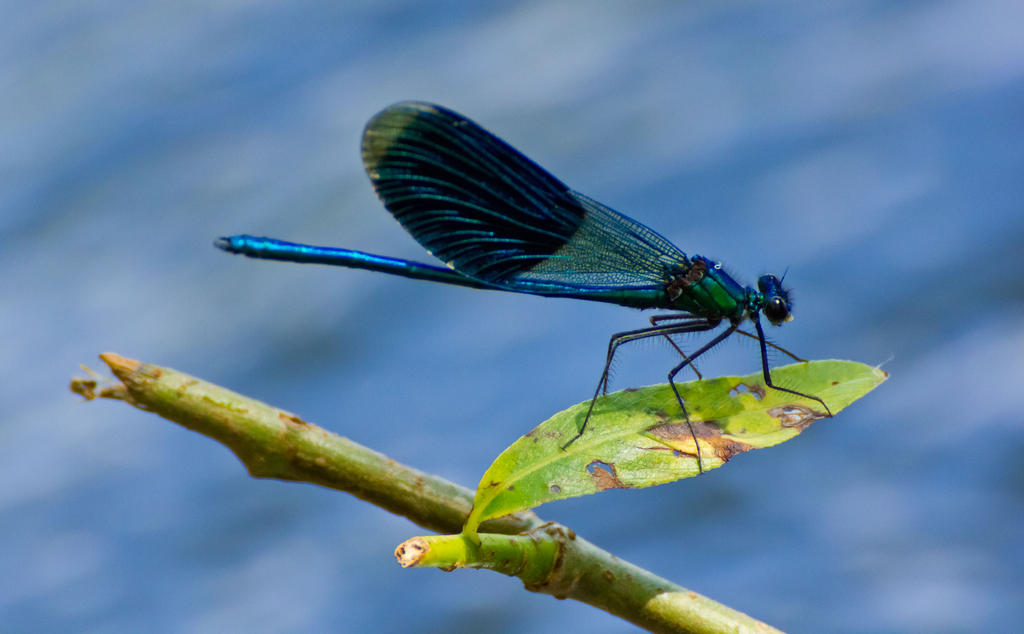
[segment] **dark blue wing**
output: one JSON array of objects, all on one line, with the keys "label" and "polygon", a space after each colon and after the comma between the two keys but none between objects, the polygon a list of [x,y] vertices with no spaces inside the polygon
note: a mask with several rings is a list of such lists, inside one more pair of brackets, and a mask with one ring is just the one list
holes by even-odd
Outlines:
[{"label": "dark blue wing", "polygon": [[652,230],[572,190],[509,145],[466,118],[441,106],[405,101],[383,110],[367,124],[362,145],[363,161],[377,194],[391,213],[418,242],[455,271],[507,290],[544,294],[581,293],[661,289],[670,275],[688,264],[685,254]]}]

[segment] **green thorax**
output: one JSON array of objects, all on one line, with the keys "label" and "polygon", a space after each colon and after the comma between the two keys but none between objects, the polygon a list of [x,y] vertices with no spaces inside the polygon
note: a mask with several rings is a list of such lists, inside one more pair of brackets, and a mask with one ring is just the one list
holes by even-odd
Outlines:
[{"label": "green thorax", "polygon": [[721,263],[696,255],[690,257],[689,267],[674,274],[665,290],[668,304],[664,308],[676,309],[712,319],[718,318],[734,320],[743,320],[760,297],[760,293],[740,285],[727,273],[722,269]]}]

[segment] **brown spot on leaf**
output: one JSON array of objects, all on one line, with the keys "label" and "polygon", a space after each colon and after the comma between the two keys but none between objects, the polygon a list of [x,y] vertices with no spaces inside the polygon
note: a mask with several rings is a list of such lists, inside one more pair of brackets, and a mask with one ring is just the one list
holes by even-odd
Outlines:
[{"label": "brown spot on leaf", "polygon": [[595,460],[588,464],[586,468],[588,472],[593,478],[597,491],[602,491],[610,489],[628,488],[617,476],[615,465],[599,460]]},{"label": "brown spot on leaf", "polygon": [[549,490],[551,493],[556,495],[561,493],[562,490],[560,486],[556,484],[552,484],[551,486],[550,484]]},{"label": "brown spot on leaf", "polygon": [[672,452],[673,456],[677,458],[688,457],[696,457],[696,453],[690,453],[682,451],[674,447],[664,446],[654,446],[652,447],[638,447],[638,448],[650,451],[668,451]]},{"label": "brown spot on leaf", "polygon": [[651,428],[649,432],[659,438],[670,441],[692,439],[693,435],[699,438],[706,438],[714,436],[720,436],[721,432],[715,420],[709,421],[693,421],[690,423],[682,422],[661,424]]},{"label": "brown spot on leaf", "polygon": [[768,410],[768,414],[778,419],[782,427],[789,428],[796,428],[802,430],[815,421],[827,417],[825,413],[816,411],[802,405],[792,404],[788,404]]},{"label": "brown spot on leaf", "polygon": [[732,438],[723,437],[720,429],[717,425],[717,421],[693,421],[692,426],[693,431],[691,435],[690,426],[684,422],[660,425],[650,429],[650,433],[670,444],[680,457],[684,455],[691,458],[696,457],[696,449],[688,450],[687,442],[692,445],[694,435],[701,443],[703,452],[709,444],[715,456],[724,462],[728,461],[737,454],[752,450],[752,446],[746,443],[738,441]]},{"label": "brown spot on leaf", "polygon": [[671,419],[671,418],[666,411],[659,409],[648,409],[644,411],[649,415],[653,417],[658,420],[661,424],[665,423]]},{"label": "brown spot on leaf", "polygon": [[523,436],[527,438],[531,438],[535,444],[541,438],[550,438],[561,439],[561,434],[556,431],[546,431],[538,435],[540,428],[534,428]]},{"label": "brown spot on leaf", "polygon": [[732,439],[719,436],[707,439],[713,450],[716,456],[724,462],[729,461],[733,456],[753,449],[754,447],[746,443]]}]

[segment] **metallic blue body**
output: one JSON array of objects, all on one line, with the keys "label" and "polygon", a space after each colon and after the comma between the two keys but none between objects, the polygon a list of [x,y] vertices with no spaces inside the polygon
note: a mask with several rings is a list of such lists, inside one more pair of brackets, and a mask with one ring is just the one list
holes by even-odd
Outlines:
[{"label": "metallic blue body", "polygon": [[[474,288],[606,302],[642,309],[666,309],[678,313],[652,318],[652,327],[613,335],[596,397],[606,387],[611,359],[620,344],[643,338],[706,331],[726,322],[728,328],[669,371],[669,382],[675,391],[674,376],[703,353],[738,330],[740,323],[752,321],[760,344],[764,377],[769,387],[819,400],[772,384],[767,361],[767,344],[759,317],[762,313],[775,326],[790,319],[790,299],[776,276],[761,276],[756,289],[739,285],[717,262],[699,255],[689,256],[653,230],[570,188],[515,149],[467,118],[443,107],[419,102],[403,102],[382,110],[365,127],[361,151],[366,172],[385,207],[426,250],[445,263],[444,267],[343,249],[308,245],[246,235],[221,238],[215,243],[220,249],[257,258],[335,265],[379,271],[405,277]],[[675,392],[685,416],[685,405]]]},{"label": "metallic blue body", "polygon": [[[400,276],[470,287],[613,303],[638,308],[682,311],[712,320],[742,321],[764,307],[762,293],[740,285],[715,262],[700,256],[690,257],[651,229],[566,186],[509,145],[466,118],[440,106],[405,101],[385,109],[367,124],[361,149],[367,172],[384,205],[427,250],[447,263],[447,268],[344,249],[300,244],[245,235],[222,238],[215,244],[224,250],[258,258],[337,265],[385,272]],[[776,291],[788,303],[784,290]]]}]

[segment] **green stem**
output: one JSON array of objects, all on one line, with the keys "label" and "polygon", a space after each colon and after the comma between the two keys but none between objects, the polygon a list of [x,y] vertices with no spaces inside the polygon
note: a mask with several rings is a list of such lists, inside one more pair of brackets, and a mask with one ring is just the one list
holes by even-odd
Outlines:
[{"label": "green stem", "polygon": [[710,634],[725,632],[779,632],[772,627],[615,557],[577,536],[564,526],[548,523],[516,536],[479,533],[479,545],[463,534],[417,537],[406,541],[396,549],[396,556],[403,567],[434,567],[450,570],[458,568],[488,569],[520,578],[527,590],[549,594],[560,599],[575,599],[600,608],[654,632],[684,632]]},{"label": "green stem", "polygon": [[464,568],[487,569],[511,576],[519,577],[527,587],[545,582],[555,568],[562,551],[561,544],[551,536],[535,530],[521,535],[479,534],[480,544],[461,534],[418,537],[406,541],[395,550],[396,558],[403,567],[436,567],[446,569]]},{"label": "green stem", "polygon": [[[400,464],[379,453],[313,425],[295,415],[171,369],[145,364],[108,353],[100,355],[123,384],[97,390],[95,381],[75,379],[70,388],[90,400],[95,397],[122,400],[219,441],[233,451],[254,477],[307,482],[347,492],[406,518],[427,529],[454,534],[462,529],[472,507],[473,493],[469,489]],[[481,526],[480,547],[459,535],[419,538],[407,542],[399,548],[411,554],[405,565],[488,568],[521,578],[528,590],[579,600],[605,610],[652,632],[775,632],[774,628],[617,558],[557,524],[544,524],[533,512],[521,512],[485,521]],[[415,558],[417,548],[427,554]]]}]

